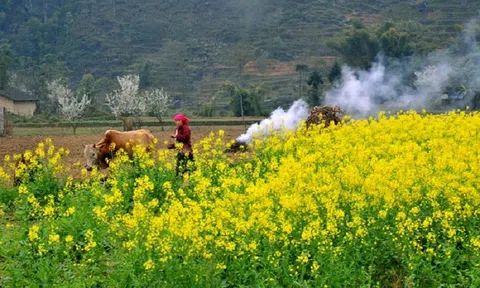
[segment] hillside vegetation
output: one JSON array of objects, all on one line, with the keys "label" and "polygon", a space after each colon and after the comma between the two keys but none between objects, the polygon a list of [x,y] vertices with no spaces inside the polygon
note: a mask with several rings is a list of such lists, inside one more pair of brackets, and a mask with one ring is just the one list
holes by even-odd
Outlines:
[{"label": "hillside vegetation", "polygon": [[[2,44],[11,45],[16,60],[12,69],[16,76],[15,81],[41,96],[45,93],[45,81],[60,77],[70,79],[73,86],[87,73],[92,74],[96,81],[96,103],[101,103],[104,92],[114,88],[116,76],[135,71],[141,75],[143,87],[163,87],[176,98],[175,108],[197,108],[209,101],[226,79],[241,85],[267,83],[270,89],[265,102],[270,107],[286,103],[299,95],[298,75],[295,71],[295,65],[301,63],[327,71],[332,66],[337,54],[325,45],[329,40],[340,35],[350,19],[358,18],[369,27],[388,21],[392,21],[428,45],[428,49],[443,47],[452,41],[458,31],[456,26],[477,15],[480,3],[472,0],[453,1],[345,0],[247,0],[241,1],[227,0],[219,1],[175,0],[156,1],[122,0],[64,0],[22,1],[0,0],[0,37]],[[228,95],[224,95],[214,101],[219,110],[227,110],[229,103]]]}]

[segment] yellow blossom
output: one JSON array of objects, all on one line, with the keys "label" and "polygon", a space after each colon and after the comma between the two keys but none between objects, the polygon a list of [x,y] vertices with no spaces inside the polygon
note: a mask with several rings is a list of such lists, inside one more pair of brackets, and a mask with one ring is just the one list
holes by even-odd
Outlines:
[{"label": "yellow blossom", "polygon": [[29,230],[28,237],[30,241],[34,241],[38,239],[39,239],[38,233],[40,228],[37,224],[35,224],[31,226]]},{"label": "yellow blossom", "polygon": [[147,271],[153,269],[155,266],[154,262],[150,259],[147,261],[146,261],[143,265],[146,271],[147,269]]},{"label": "yellow blossom", "polygon": [[60,240],[60,236],[57,234],[50,234],[49,237],[49,243],[58,243]]},{"label": "yellow blossom", "polygon": [[55,209],[53,207],[49,206],[45,207],[44,210],[43,215],[49,217],[55,216],[54,215]]},{"label": "yellow blossom", "polygon": [[65,213],[67,217],[70,216],[75,213],[76,210],[75,207],[71,207],[67,209]]}]

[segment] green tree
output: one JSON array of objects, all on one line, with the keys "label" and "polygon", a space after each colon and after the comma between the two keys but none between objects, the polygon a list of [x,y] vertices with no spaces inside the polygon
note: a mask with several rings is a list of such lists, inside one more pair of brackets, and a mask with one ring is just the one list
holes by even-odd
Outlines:
[{"label": "green tree", "polygon": [[153,64],[149,61],[146,61],[141,67],[139,74],[140,78],[140,89],[143,89],[148,87],[152,85],[151,72]]},{"label": "green tree", "polygon": [[310,87],[309,93],[309,97],[308,101],[311,106],[316,106],[321,104],[320,93],[321,93],[320,89],[323,84],[323,80],[321,75],[319,71],[315,70],[310,75],[307,81],[307,83]]},{"label": "green tree", "polygon": [[89,73],[84,75],[78,84],[76,89],[76,93],[77,97],[81,97],[85,95],[92,101],[92,105],[88,105],[84,114],[90,116],[94,115],[98,113],[100,109],[97,107],[101,107],[103,103],[96,97],[98,93],[97,88],[97,84],[95,78]]},{"label": "green tree", "polygon": [[299,95],[300,99],[303,95],[303,86],[304,78],[303,80],[304,75],[308,70],[308,65],[304,64],[298,64],[295,66],[295,70],[299,75],[299,81],[300,97]]},{"label": "green tree", "polygon": [[84,74],[82,78],[78,85],[77,90],[77,94],[82,95],[87,95],[88,97],[92,97],[95,92],[96,88],[95,86],[96,86],[95,80],[92,74]]},{"label": "green tree", "polygon": [[359,22],[353,22],[352,27],[346,30],[341,38],[326,43],[331,48],[335,50],[343,56],[347,64],[354,67],[365,69],[369,67],[380,50],[380,48],[376,37],[366,29],[364,25]]},{"label": "green tree", "polygon": [[382,23],[377,30],[377,37],[380,38],[382,34],[386,33],[387,32],[392,28],[395,28],[395,24],[392,22],[387,21]]},{"label": "green tree", "polygon": [[232,98],[231,99],[231,104],[234,114],[236,117],[245,116],[253,116],[254,114],[254,110],[252,106],[252,104],[250,100],[248,91],[246,89],[240,88],[236,88]]},{"label": "green tree", "polygon": [[9,80],[9,75],[8,73],[9,69],[13,63],[14,59],[13,53],[11,48],[10,45],[6,44],[7,43],[3,43],[1,44],[0,45],[0,90],[2,90],[6,88],[8,84]]},{"label": "green tree", "polygon": [[364,23],[359,19],[357,18],[353,18],[355,19],[351,19],[349,24],[355,29],[366,29],[366,27]]},{"label": "green tree", "polygon": [[331,84],[332,84],[337,80],[341,78],[341,73],[342,73],[340,64],[336,61],[330,71],[328,75],[328,79]]},{"label": "green tree", "polygon": [[248,89],[248,98],[250,102],[253,109],[253,115],[251,116],[260,116],[264,115],[263,107],[264,97],[267,91],[265,84],[262,84],[258,85],[250,85]]},{"label": "green tree", "polygon": [[259,116],[263,115],[263,99],[266,92],[265,85],[252,85],[247,88],[242,88],[237,86],[231,82],[227,81],[222,88],[230,94],[231,98],[230,104],[232,108],[234,115],[238,117],[243,116]]},{"label": "green tree", "polygon": [[389,30],[383,33],[380,38],[380,42],[381,50],[385,56],[393,58],[399,58],[407,56],[411,56],[413,53],[413,46],[409,36],[405,33],[398,33],[394,26],[389,29]]}]

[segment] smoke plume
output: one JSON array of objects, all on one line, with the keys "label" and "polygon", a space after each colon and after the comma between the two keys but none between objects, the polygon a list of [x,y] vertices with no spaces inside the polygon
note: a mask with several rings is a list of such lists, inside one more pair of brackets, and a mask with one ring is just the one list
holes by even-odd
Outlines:
[{"label": "smoke plume", "polygon": [[[465,31],[459,40],[451,47],[442,51],[436,51],[426,56],[416,56],[398,61],[384,60],[380,54],[369,70],[356,69],[346,66],[342,66],[342,77],[325,96],[326,104],[338,106],[348,114],[354,117],[365,117],[376,114],[380,111],[391,110],[417,110],[424,109],[440,111],[455,108],[465,109],[473,97],[474,91],[480,91],[480,51],[476,40],[480,32],[476,30],[477,20],[472,20],[466,26]],[[286,111],[280,108],[272,112],[271,117],[251,126],[246,133],[238,137],[237,141],[243,143],[250,143],[252,139],[266,137],[272,132],[284,129],[295,130],[301,121],[307,119],[309,112],[308,105],[302,100],[298,100]],[[464,100],[455,102],[448,107],[443,106],[441,102],[447,89],[450,94],[463,94]],[[458,87],[464,87],[462,91],[458,91]]]},{"label": "smoke plume", "polygon": [[304,120],[308,117],[309,113],[309,109],[307,103],[302,100],[296,100],[290,108],[286,111],[281,108],[278,108],[272,112],[270,117],[261,121],[260,123],[256,123],[250,126],[245,134],[239,136],[236,140],[242,143],[250,143],[253,139],[258,138],[262,138],[268,136],[275,131],[280,131],[284,129],[291,130],[295,130],[302,120]]},{"label": "smoke plume", "polygon": [[[380,55],[369,70],[354,69],[347,66],[342,67],[342,78],[334,85],[333,89],[326,93],[326,105],[338,105],[347,113],[355,117],[364,117],[375,114],[382,110],[405,110],[410,109],[419,110],[424,108],[430,110],[449,110],[453,108],[465,108],[471,99],[474,90],[480,90],[480,51],[476,41],[475,26],[478,20],[472,20],[466,27],[465,31],[457,43],[445,51],[436,51],[426,56],[418,56],[396,62],[384,60]],[[464,100],[455,102],[449,107],[441,106],[441,99],[447,89],[450,94],[463,93]],[[458,91],[459,87],[464,87],[464,91]]]}]

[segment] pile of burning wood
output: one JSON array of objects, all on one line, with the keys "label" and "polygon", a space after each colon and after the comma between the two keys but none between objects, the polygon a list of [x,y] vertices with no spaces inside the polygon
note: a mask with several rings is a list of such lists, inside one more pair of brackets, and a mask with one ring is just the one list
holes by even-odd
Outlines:
[{"label": "pile of burning wood", "polygon": [[246,143],[241,142],[237,140],[237,141],[234,142],[229,148],[224,151],[228,153],[246,152],[248,148],[248,144]]},{"label": "pile of burning wood", "polygon": [[[308,128],[312,124],[314,125],[323,123],[325,127],[329,127],[332,122],[336,125],[341,122],[344,112],[337,106],[315,106],[311,111],[309,116],[306,122]],[[230,153],[244,152],[248,151],[248,143],[246,143],[236,140],[229,148],[224,151]]]},{"label": "pile of burning wood", "polygon": [[328,127],[332,121],[336,125],[341,122],[341,118],[344,113],[338,106],[315,106],[311,111],[310,115],[307,119],[306,123],[308,127],[313,124],[319,124],[324,123],[325,127]]}]

